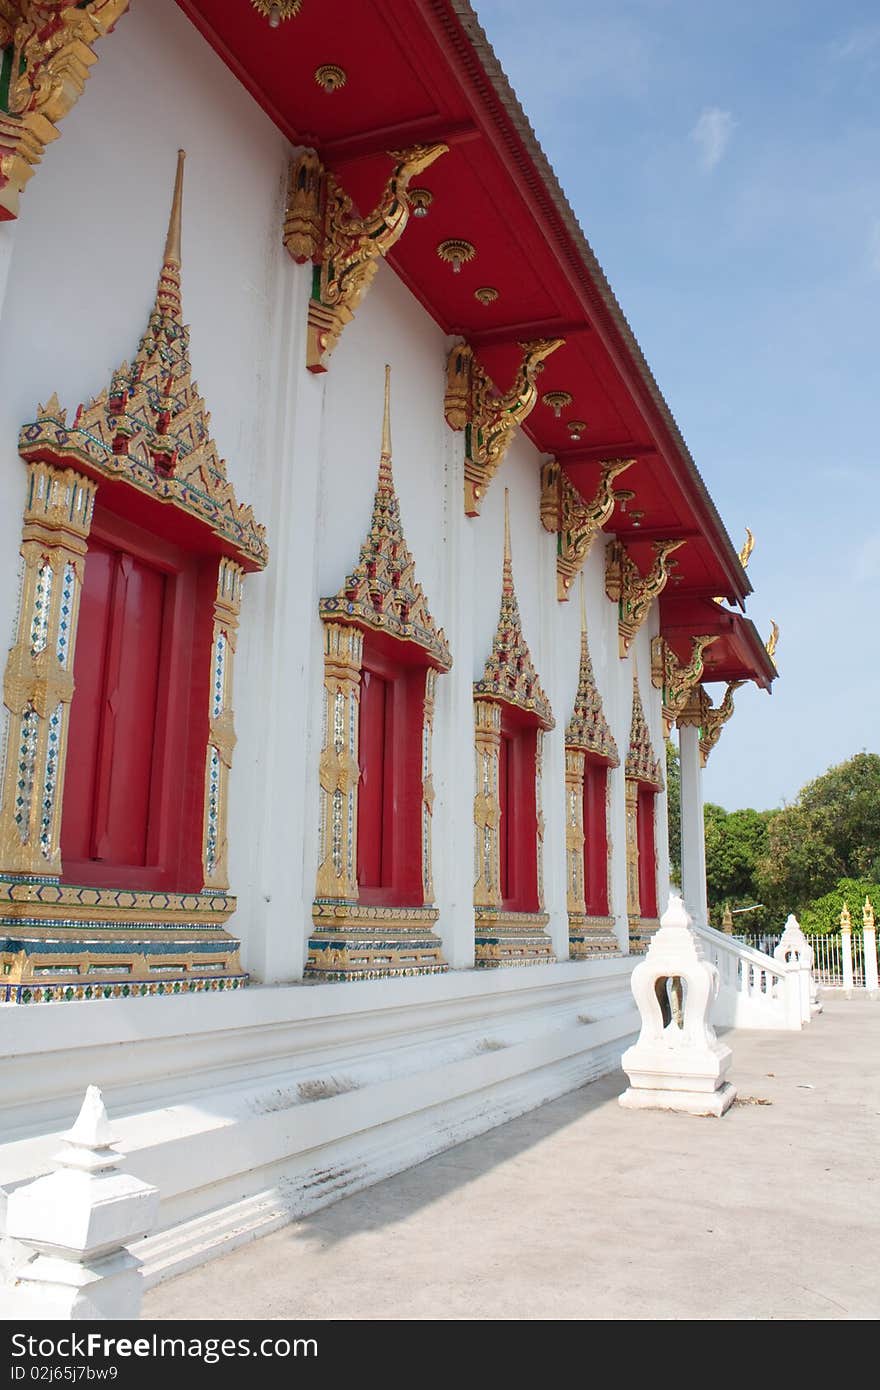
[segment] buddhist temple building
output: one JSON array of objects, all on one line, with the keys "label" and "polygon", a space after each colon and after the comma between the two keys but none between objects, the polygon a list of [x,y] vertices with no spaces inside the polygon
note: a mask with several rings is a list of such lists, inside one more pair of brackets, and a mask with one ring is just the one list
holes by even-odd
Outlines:
[{"label": "buddhist temple building", "polygon": [[0,619],[7,634],[0,788],[0,1003],[7,1068],[0,1187],[42,1170],[86,1083],[101,1084],[134,1169],[161,1187],[163,1233],[151,1278],[203,1257],[202,1216],[255,1233],[613,1068],[636,1028],[629,983],[633,955],[645,950],[670,891],[665,740],[681,746],[683,891],[692,918],[707,924],[701,773],[746,681],[768,691],[777,674],[772,652],[746,615],[749,546],[735,547],[621,309],[467,0],[298,0],[0,0]]}]

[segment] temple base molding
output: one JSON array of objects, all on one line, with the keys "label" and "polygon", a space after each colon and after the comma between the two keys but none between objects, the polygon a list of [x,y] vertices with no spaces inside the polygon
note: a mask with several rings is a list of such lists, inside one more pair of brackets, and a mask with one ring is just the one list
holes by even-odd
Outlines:
[{"label": "temple base molding", "polygon": [[3,874],[0,878],[0,1004],[20,1004],[125,998],[237,989],[249,983],[239,959],[240,943],[223,928],[235,909],[236,899],[224,893],[142,892],[67,885],[52,877],[23,879]]},{"label": "temple base molding", "polygon": [[433,931],[440,912],[434,907],[412,908],[383,907],[349,903],[315,901],[313,912],[314,932],[310,935],[305,979],[320,981],[362,980],[443,973],[448,970],[440,941]]},{"label": "temple base molding", "polygon": [[614,918],[609,916],[592,916],[581,913],[569,912],[569,950],[570,958],[577,959],[621,955],[621,950],[614,929]]},{"label": "temple base molding", "polygon": [[658,918],[646,918],[629,916],[629,954],[644,954],[647,950],[651,940],[658,929],[660,924]]},{"label": "temple base molding", "polygon": [[549,920],[548,913],[511,913],[492,908],[486,909],[476,908],[475,965],[478,969],[545,964],[557,962],[551,942],[546,930]]}]

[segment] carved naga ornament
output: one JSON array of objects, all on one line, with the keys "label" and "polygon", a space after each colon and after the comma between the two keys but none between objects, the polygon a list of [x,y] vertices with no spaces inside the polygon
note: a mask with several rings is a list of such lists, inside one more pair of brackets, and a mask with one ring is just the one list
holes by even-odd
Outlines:
[{"label": "carved naga ornament", "polygon": [[504,395],[499,393],[467,344],[452,347],[447,362],[447,383],[444,408],[445,418],[452,429],[465,432],[465,513],[469,516],[479,515],[483,499],[502,460],[515,430],[530,414],[538,398],[536,379],[545,359],[564,344],[564,339],[556,338],[519,343],[522,359],[514,383]]},{"label": "carved naga ornament", "polygon": [[542,523],[546,530],[557,535],[557,597],[560,602],[569,600],[571,587],[589,552],[597,534],[612,515],[615,504],[613,480],[634,464],[635,459],[616,459],[602,462],[598,489],[588,503],[566,476],[558,460],[550,460],[542,466],[540,514]]},{"label": "carved naga ornament", "polygon": [[92,0],[84,5],[75,0],[0,0],[0,222],[18,217],[20,195],[41,159],[46,145],[58,138],[57,124],[67,115],[82,93],[92,65],[98,60],[90,45],[110,31],[129,7],[129,0]]},{"label": "carved naga ornament", "polygon": [[669,644],[662,636],[654,637],[651,646],[651,676],[653,685],[662,691],[662,712],[664,724],[664,733],[668,736],[678,716],[686,706],[691,690],[701,680],[704,670],[703,653],[708,646],[717,640],[717,635],[691,637],[691,656],[687,663],[682,664]]},{"label": "carved naga ornament", "polygon": [[653,602],[664,589],[669,577],[670,566],[669,557],[685,543],[684,539],[655,541],[653,545],[655,557],[648,574],[643,575],[629,553],[623,541],[611,540],[606,549],[606,594],[610,600],[618,604],[619,656],[625,658],[634,639],[647,617]]},{"label": "carved naga ornament", "polygon": [[679,728],[687,726],[697,727],[700,733],[699,744],[701,766],[705,767],[710,753],[719,741],[723,727],[734,713],[733,694],[747,682],[741,681],[728,682],[723,699],[717,707],[713,706],[711,699],[702,684],[694,686],[684,707],[678,716],[677,723]]},{"label": "carved naga ornament", "polygon": [[314,150],[303,151],[291,163],[283,237],[286,249],[297,263],[314,262],[313,283],[308,315],[307,368],[316,373],[327,371],[329,360],[343,330],[367,292],[376,273],[380,257],[385,257],[404,232],[412,207],[407,191],[409,182],[449,149],[445,143],[435,143],[390,153],[395,163],[377,206],[369,216],[361,219],[353,210],[353,204],[333,173],[324,168]]}]

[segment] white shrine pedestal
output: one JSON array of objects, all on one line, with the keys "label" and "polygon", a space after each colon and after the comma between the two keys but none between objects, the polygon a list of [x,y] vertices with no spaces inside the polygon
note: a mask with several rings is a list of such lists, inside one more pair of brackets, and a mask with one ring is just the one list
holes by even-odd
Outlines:
[{"label": "white shrine pedestal", "polygon": [[708,1019],[710,1005],[718,991],[718,969],[705,959],[680,896],[670,895],[669,904],[643,961],[634,968],[631,988],[643,1022],[639,1038],[623,1055],[621,1063],[631,1082],[618,1101],[625,1108],[673,1110],[695,1115],[722,1116],[736,1098],[735,1088],[724,1079],[732,1059],[731,1049],[718,1041]]}]

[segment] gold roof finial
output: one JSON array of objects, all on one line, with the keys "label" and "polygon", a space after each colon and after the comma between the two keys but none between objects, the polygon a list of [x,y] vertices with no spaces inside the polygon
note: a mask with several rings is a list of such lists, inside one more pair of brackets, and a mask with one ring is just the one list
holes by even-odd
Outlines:
[{"label": "gold roof finial", "polygon": [[512,556],[510,534],[509,505],[509,489],[505,488],[504,493],[504,540],[503,563],[503,582],[502,586],[503,592],[509,594],[513,594]]},{"label": "gold roof finial", "polygon": [[755,542],[753,534],[750,529],[746,527],[746,538],[743,546],[739,553],[739,559],[743,569],[747,569],[752,552],[754,548]]},{"label": "gold roof finial", "polygon": [[390,365],[385,364],[385,381],[381,447],[380,458],[380,485],[390,485],[392,477],[391,465],[392,459],[392,452],[390,422],[390,391],[391,369]]},{"label": "gold roof finial", "polygon": [[771,631],[765,644],[765,648],[769,657],[775,661],[775,653],[779,638],[779,628],[777,623],[771,619]]},{"label": "gold roof finial", "polygon": [[180,270],[181,266],[181,225],[184,151],[179,149],[172,204],[162,264],[158,282],[154,312],[160,316],[170,318],[175,325],[182,328],[182,311]]},{"label": "gold roof finial", "polygon": [[172,264],[180,268],[181,264],[181,229],[183,168],[185,157],[185,151],[181,149],[178,152],[177,166],[173,197],[163,261],[167,264]]}]

